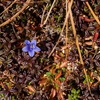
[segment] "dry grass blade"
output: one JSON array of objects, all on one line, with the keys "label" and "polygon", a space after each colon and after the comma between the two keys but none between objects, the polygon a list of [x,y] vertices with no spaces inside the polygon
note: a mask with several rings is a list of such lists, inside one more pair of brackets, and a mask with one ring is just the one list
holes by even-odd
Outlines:
[{"label": "dry grass blade", "polygon": [[[80,59],[80,63],[81,63],[83,67],[84,65],[82,57],[80,50],[79,43],[78,42],[78,38],[76,34],[76,31],[74,23],[73,18],[72,12],[70,6],[69,8],[70,18],[72,26],[72,28],[75,40],[76,40],[76,44],[78,51]],[[85,69],[84,70],[86,76],[87,82],[87,83],[89,83],[87,77],[87,75]],[[88,85],[90,91],[90,87],[89,84]]]},{"label": "dry grass blade", "polygon": [[96,20],[99,25],[100,25],[100,21],[93,11],[91,7],[87,1],[86,4],[88,7],[95,20]]},{"label": "dry grass blade", "polygon": [[57,0],[54,0],[52,5],[50,9],[44,22],[43,25],[45,25],[49,17],[53,7],[54,7],[54,5],[56,1]]},{"label": "dry grass blade", "polygon": [[[68,42],[68,18],[65,20],[67,20],[66,23],[66,37],[65,42],[66,40],[66,46]],[[66,0],[66,15],[68,11],[68,0]],[[68,50],[66,48],[66,59],[68,55]]]},{"label": "dry grass blade", "polygon": [[43,11],[43,13],[41,19],[41,25],[43,23],[44,15],[48,5],[47,3]]},{"label": "dry grass blade", "polygon": [[13,4],[17,2],[17,0],[14,0],[2,13],[0,13],[0,15],[8,11],[8,10]]},{"label": "dry grass blade", "polygon": [[[52,50],[48,56],[48,58],[49,58],[55,49],[59,42],[60,38],[61,37],[65,27],[67,22],[67,20],[69,16],[69,10],[66,15],[66,16],[62,29],[59,37],[58,40]],[[73,2],[70,2],[69,5],[71,7]]]},{"label": "dry grass blade", "polygon": [[9,19],[1,24],[0,23],[0,27],[2,27],[8,24],[15,18],[22,12],[23,12],[26,7],[28,6],[31,1],[32,0],[27,0],[24,4],[22,8],[22,9]]},{"label": "dry grass blade", "polygon": [[[71,8],[69,6],[70,19],[71,20],[72,28],[75,40],[76,40],[76,44],[78,51],[80,59],[80,63],[81,63],[83,67],[84,65],[84,64],[81,53],[79,45],[78,38],[76,32],[75,26],[72,13]],[[91,91],[89,81],[87,75],[86,69],[84,68],[83,70],[85,75],[88,87],[90,93],[92,97],[93,97]],[[74,0],[72,0],[72,1],[73,1]],[[93,99],[94,99],[95,98],[93,98]]]}]

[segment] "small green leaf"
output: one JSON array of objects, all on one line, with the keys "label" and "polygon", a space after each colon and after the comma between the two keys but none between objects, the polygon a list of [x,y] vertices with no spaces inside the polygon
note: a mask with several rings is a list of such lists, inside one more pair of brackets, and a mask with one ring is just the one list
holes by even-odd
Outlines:
[{"label": "small green leaf", "polygon": [[50,72],[46,72],[46,76],[52,76],[52,73]]},{"label": "small green leaf", "polygon": [[0,97],[4,97],[4,94],[0,94]]},{"label": "small green leaf", "polygon": [[60,77],[59,79],[62,83],[65,79],[64,77]]}]

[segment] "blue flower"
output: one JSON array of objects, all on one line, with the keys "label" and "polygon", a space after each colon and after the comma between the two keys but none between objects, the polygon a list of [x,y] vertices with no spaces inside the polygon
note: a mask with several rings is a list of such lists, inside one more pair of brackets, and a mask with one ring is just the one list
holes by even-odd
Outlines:
[{"label": "blue flower", "polygon": [[23,50],[21,51],[28,52],[28,53],[32,58],[34,56],[35,52],[39,52],[40,50],[40,48],[36,46],[37,42],[36,44],[36,40],[32,40],[31,43],[29,40],[25,40],[24,43],[27,45],[21,49]]}]

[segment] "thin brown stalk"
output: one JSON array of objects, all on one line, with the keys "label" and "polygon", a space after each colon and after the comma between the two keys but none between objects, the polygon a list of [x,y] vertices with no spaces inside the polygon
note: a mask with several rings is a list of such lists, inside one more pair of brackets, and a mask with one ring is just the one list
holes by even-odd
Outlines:
[{"label": "thin brown stalk", "polygon": [[[54,51],[59,42],[61,36],[63,32],[66,25],[66,20],[67,22],[66,18],[62,28],[60,35],[55,45],[52,50],[48,56],[48,59]],[[69,11],[68,14],[66,15],[69,15]],[[67,19],[67,16],[66,17]]]},{"label": "thin brown stalk", "polygon": [[96,20],[99,25],[100,25],[100,21],[96,15],[95,14],[88,2],[86,2],[86,4],[88,7],[95,20]]},{"label": "thin brown stalk", "polygon": [[[67,22],[67,20],[69,16],[69,10],[66,15],[66,16],[62,29],[59,37],[58,40],[52,50],[48,56],[48,59],[54,51],[59,42],[60,38],[61,37],[65,27]],[[73,3],[74,2],[70,2],[68,6],[70,6],[71,7]]]},{"label": "thin brown stalk", "polygon": [[9,19],[1,24],[0,23],[0,27],[2,27],[8,24],[17,17],[20,13],[24,11],[24,9],[28,6],[31,1],[32,0],[27,0],[24,4],[22,8],[22,9]]},{"label": "thin brown stalk", "polygon": [[[72,13],[70,6],[69,8],[70,18],[72,26],[74,37],[76,41],[76,44],[78,51],[80,59],[80,62],[82,66],[84,67],[84,63],[82,57],[82,56],[79,45],[78,38],[76,32],[75,26]],[[84,74],[85,74],[88,87],[90,93],[92,97],[93,97],[91,91],[89,81],[87,75],[86,69],[84,68],[83,68]],[[94,99],[95,98],[93,98],[93,99]]]},{"label": "thin brown stalk", "polygon": [[[66,45],[67,47],[68,39],[68,18],[65,20],[67,20],[66,23],[66,37],[65,42],[66,40]],[[66,0],[66,15],[68,11],[68,0]],[[66,59],[68,55],[68,49],[66,49]]]},{"label": "thin brown stalk", "polygon": [[46,24],[51,12],[53,8],[56,1],[57,0],[54,0],[50,9],[45,20],[43,24],[44,26]]},{"label": "thin brown stalk", "polygon": [[43,11],[41,18],[41,25],[43,23],[44,15],[48,5],[48,4],[47,2],[46,6]]},{"label": "thin brown stalk", "polygon": [[[80,50],[78,39],[77,34],[76,36],[76,32],[75,25],[73,19],[71,8],[69,7],[70,18],[72,26],[74,37],[76,41],[76,44],[78,51],[80,59],[80,63],[81,63],[83,67],[84,65],[84,64]],[[90,89],[90,87],[87,76],[85,69],[84,68],[84,72],[86,76],[86,78],[88,85],[89,91]]]},{"label": "thin brown stalk", "polygon": [[17,2],[17,0],[14,0],[4,11],[0,13],[0,15],[8,11],[8,10],[13,4]]}]

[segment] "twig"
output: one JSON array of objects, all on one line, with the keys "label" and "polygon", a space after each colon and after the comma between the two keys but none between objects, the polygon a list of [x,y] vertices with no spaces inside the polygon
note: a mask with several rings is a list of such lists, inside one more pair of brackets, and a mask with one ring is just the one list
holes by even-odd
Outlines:
[{"label": "twig", "polygon": [[[82,57],[80,50],[78,39],[77,34],[76,36],[76,31],[73,19],[71,8],[69,6],[70,19],[71,20],[72,28],[75,40],[76,40],[76,44],[78,51],[80,59],[80,63],[81,63],[83,67],[84,65]],[[89,83],[87,77],[86,71],[84,70],[86,76],[87,82],[87,83]],[[88,85],[90,91],[90,87],[89,84]]]},{"label": "twig", "polygon": [[31,1],[32,0],[27,0],[24,4],[22,8],[22,9],[9,19],[1,24],[0,23],[0,27],[2,27],[8,24],[15,18],[22,12],[23,12],[26,7],[28,6]]},{"label": "twig", "polygon": [[[76,32],[75,26],[72,14],[71,8],[69,7],[70,18],[72,26],[74,37],[76,40],[76,44],[78,51],[80,59],[80,62],[82,65],[84,67],[84,64],[80,50],[78,39]],[[88,87],[90,93],[92,97],[93,97],[91,91],[89,81],[87,75],[86,69],[84,68],[83,69],[84,73],[85,74]],[[93,98],[93,99],[94,99],[95,98]]]},{"label": "twig", "polygon": [[63,32],[66,25],[67,20],[69,13],[69,11],[68,11],[66,16],[65,21],[62,28],[60,35],[55,45],[50,53],[48,57],[49,58],[55,49],[59,42],[61,36]]},{"label": "twig", "polygon": [[17,2],[17,0],[14,0],[4,11],[0,13],[0,15],[8,11],[8,10],[13,4]]},{"label": "twig", "polygon": [[[66,45],[67,47],[68,39],[68,18],[65,20],[67,20],[66,23],[66,37],[65,42],[66,40]],[[68,0],[66,0],[66,15],[68,11]],[[68,55],[68,49],[66,49],[66,59]]]},{"label": "twig", "polygon": [[47,2],[46,6],[43,11],[41,19],[41,25],[43,22],[44,16],[46,9],[48,5],[48,4]]},{"label": "twig", "polygon": [[[31,1],[30,4],[36,3],[34,4],[45,3],[43,2],[49,3],[47,2],[49,1],[45,2],[47,1],[46,0],[42,1]],[[23,0],[22,2],[20,1],[15,2],[18,4],[23,4]]]},{"label": "twig", "polygon": [[[62,29],[59,37],[55,45],[52,50],[48,56],[48,58],[49,58],[55,49],[59,42],[60,38],[61,37],[63,32],[66,25],[67,20],[69,16],[69,10],[66,15],[66,16]],[[73,2],[70,2],[69,5],[71,7]]]},{"label": "twig", "polygon": [[91,7],[87,1],[86,4],[88,7],[95,20],[96,20],[99,25],[100,25],[100,21],[93,11]]},{"label": "twig", "polygon": [[45,25],[49,17],[53,7],[54,7],[54,5],[56,1],[57,0],[54,0],[50,9],[45,20],[43,24],[43,27]]},{"label": "twig", "polygon": [[76,34],[76,31],[73,19],[71,8],[69,7],[70,16],[72,27],[75,40],[76,38],[76,42],[77,48],[79,53],[80,59],[81,64],[84,65],[82,57],[80,50],[79,43],[78,42],[78,38]]}]

